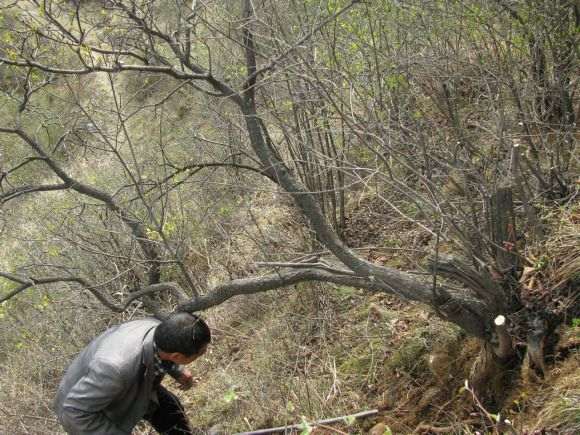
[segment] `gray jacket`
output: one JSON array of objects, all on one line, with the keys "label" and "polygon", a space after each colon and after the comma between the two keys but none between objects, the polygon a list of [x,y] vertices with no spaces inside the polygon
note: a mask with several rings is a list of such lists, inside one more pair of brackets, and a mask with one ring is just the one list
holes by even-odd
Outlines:
[{"label": "gray jacket", "polygon": [[112,328],[93,340],[76,358],[69,367],[60,384],[55,401],[55,409],[60,422],[69,434],[80,435],[127,435],[149,410],[152,402],[156,400],[153,383],[155,378],[153,336],[154,329],[160,322],[154,319],[143,319],[125,323]]}]

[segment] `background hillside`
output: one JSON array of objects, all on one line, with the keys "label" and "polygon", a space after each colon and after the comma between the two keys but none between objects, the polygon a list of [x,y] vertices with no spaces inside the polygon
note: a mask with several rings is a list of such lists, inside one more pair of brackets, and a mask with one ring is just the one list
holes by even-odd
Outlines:
[{"label": "background hillside", "polygon": [[[191,392],[180,393],[193,424],[203,430],[226,434],[303,422],[303,433],[576,433],[580,431],[580,203],[578,71],[579,6],[573,1],[444,0],[440,1],[194,1],[186,4],[162,0],[0,1],[0,434],[61,434],[50,407],[59,378],[75,354],[99,332],[118,322],[179,309],[204,312],[215,335],[211,351],[192,367],[200,382]],[[377,415],[323,427],[307,426],[316,420],[376,409]]]}]

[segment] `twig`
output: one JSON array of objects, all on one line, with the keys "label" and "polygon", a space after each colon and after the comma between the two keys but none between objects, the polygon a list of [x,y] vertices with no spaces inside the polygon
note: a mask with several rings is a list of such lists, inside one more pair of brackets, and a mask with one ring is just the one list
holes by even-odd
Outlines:
[{"label": "twig", "polygon": [[504,418],[499,413],[496,415],[489,412],[483,405],[477,396],[475,392],[469,385],[468,381],[466,379],[464,387],[471,395],[475,404],[492,425],[494,434],[502,434],[504,433],[517,434],[509,420]]},{"label": "twig", "polygon": [[341,269],[333,268],[326,264],[322,262],[312,263],[304,263],[282,262],[257,262],[254,264],[258,267],[272,267],[295,268],[316,268],[339,274],[349,275],[356,276],[353,272]]},{"label": "twig", "polygon": [[246,83],[250,83],[260,75],[274,68],[286,57],[307,41],[317,32],[330,22],[331,22],[346,12],[358,3],[360,3],[360,0],[353,0],[344,7],[325,19],[302,38],[296,42],[286,50],[275,58],[271,60],[269,64],[264,66],[259,69],[255,69],[247,78]]}]

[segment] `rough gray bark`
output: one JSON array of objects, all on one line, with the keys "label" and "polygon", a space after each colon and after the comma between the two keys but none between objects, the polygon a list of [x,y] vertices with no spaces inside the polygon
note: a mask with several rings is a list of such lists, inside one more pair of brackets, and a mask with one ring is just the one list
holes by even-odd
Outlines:
[{"label": "rough gray bark", "polygon": [[496,261],[497,272],[501,275],[510,275],[514,273],[518,264],[518,258],[516,254],[516,230],[515,217],[511,187],[497,189],[499,190],[491,197],[490,225],[492,240],[494,244],[494,257]]},{"label": "rough gray bark", "polygon": [[545,361],[544,348],[547,332],[547,324],[545,320],[541,318],[538,314],[534,314],[529,322],[529,328],[527,338],[527,352],[529,359],[529,363],[532,369],[542,377],[546,375],[547,371]]}]

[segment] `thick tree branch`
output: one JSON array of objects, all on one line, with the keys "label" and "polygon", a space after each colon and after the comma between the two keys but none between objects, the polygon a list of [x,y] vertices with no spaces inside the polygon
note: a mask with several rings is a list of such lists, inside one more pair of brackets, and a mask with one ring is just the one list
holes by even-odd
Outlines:
[{"label": "thick tree branch", "polygon": [[11,281],[21,284],[31,284],[33,283],[29,278],[21,276],[6,272],[0,271],[0,277],[2,277]]},{"label": "thick tree branch", "polygon": [[81,69],[70,69],[51,66],[39,63],[28,59],[22,60],[13,60],[0,56],[0,64],[4,64],[21,67],[35,68],[45,72],[64,75],[85,75],[97,72],[101,72],[116,73],[126,71],[133,71],[155,73],[164,73],[177,79],[186,80],[197,79],[207,80],[211,77],[206,73],[202,73],[198,74],[181,71],[172,66],[141,65],[135,64],[124,64],[120,62],[112,66],[94,65],[87,65]]},{"label": "thick tree branch", "polygon": [[91,186],[82,183],[69,176],[44,150],[41,145],[32,138],[26,134],[23,130],[10,128],[0,127],[0,133],[5,133],[17,135],[33,149],[44,161],[60,179],[70,186],[70,188],[80,193],[98,200],[107,204],[115,204],[111,196]]},{"label": "thick tree branch", "polygon": [[[339,238],[327,223],[318,203],[315,199],[290,173],[289,169],[272,151],[265,140],[263,132],[264,127],[257,113],[255,98],[255,90],[253,86],[246,89],[244,101],[240,108],[245,116],[246,127],[249,134],[252,147],[265,168],[270,168],[278,182],[292,197],[302,212],[309,220],[312,228],[321,240],[333,254],[337,256],[345,265],[361,276],[369,276],[371,269],[370,264],[356,256]],[[256,70],[255,57],[253,47],[253,37],[250,24],[246,23],[244,30],[246,44],[246,56],[247,69],[249,77]],[[246,1],[246,13],[251,13],[252,7],[249,1]]]},{"label": "thick tree branch", "polygon": [[289,286],[297,284],[301,282],[310,281],[329,282],[377,291],[383,290],[381,286],[364,278],[348,275],[332,273],[328,271],[313,268],[293,271],[283,271],[259,277],[240,279],[234,280],[216,287],[208,293],[200,297],[178,307],[178,310],[185,311],[197,311],[204,310],[222,303],[234,296],[258,293]]},{"label": "thick tree branch", "polygon": [[136,290],[131,292],[125,302],[123,309],[124,310],[128,307],[131,302],[144,296],[149,295],[163,291],[168,291],[172,293],[176,298],[179,303],[184,303],[189,300],[189,296],[185,293],[177,283],[171,282],[161,282],[163,283],[153,284],[148,286],[140,290]]},{"label": "thick tree branch", "polygon": [[[269,289],[277,282],[281,285],[290,285],[296,282],[307,280],[314,280],[345,283],[350,278],[353,286],[372,290],[378,289],[433,306],[449,320],[457,324],[470,333],[480,337],[487,334],[487,322],[494,320],[483,303],[459,295],[444,286],[438,285],[434,292],[432,287],[414,278],[407,274],[391,268],[375,265],[356,255],[338,236],[328,223],[316,199],[291,173],[286,165],[268,144],[264,136],[266,127],[257,113],[255,97],[255,86],[251,86],[245,90],[243,103],[240,107],[245,117],[246,126],[252,147],[265,168],[272,168],[278,183],[290,194],[321,242],[345,265],[355,273],[356,277],[337,276],[322,270],[296,272],[281,279],[279,275],[272,275],[267,279],[248,283]],[[245,1],[245,14],[244,39],[246,46],[246,66],[248,78],[257,71],[251,22],[253,10],[249,0]],[[229,298],[232,291],[246,292],[246,284],[241,282],[239,287],[219,288],[210,294],[219,299],[225,295]]]},{"label": "thick tree branch", "polygon": [[433,258],[429,258],[429,268],[437,273],[442,276],[456,280],[463,284],[468,288],[476,293],[479,298],[484,301],[497,313],[501,312],[505,308],[501,297],[502,291],[498,284],[492,278],[490,274],[486,271],[479,271],[468,265],[463,261],[457,258],[450,256],[443,256],[435,263]]},{"label": "thick tree branch", "polygon": [[4,204],[11,200],[23,195],[38,192],[55,191],[68,189],[70,185],[66,183],[61,184],[47,185],[34,185],[22,186],[8,191],[0,194],[0,204]]},{"label": "thick tree branch", "polygon": [[[290,286],[303,282],[313,281],[326,282],[396,295],[405,299],[422,302],[430,305],[434,304],[430,285],[424,285],[420,288],[410,288],[403,285],[399,287],[388,284],[381,280],[335,272],[317,268],[305,268],[299,270],[285,271],[281,270],[265,276],[235,280],[219,285],[205,295],[180,305],[177,310],[192,312],[204,310],[220,304],[235,296],[253,294]],[[486,337],[485,313],[486,309],[484,304],[476,300],[470,299],[464,295],[453,294],[445,288],[440,288],[439,298],[436,302],[440,312],[450,320],[460,325],[469,333],[475,336]],[[418,283],[412,280],[414,284]]]},{"label": "thick tree branch", "polygon": [[333,273],[345,275],[354,276],[354,273],[348,270],[343,270],[335,268],[326,263],[322,261],[317,262],[307,263],[278,262],[258,262],[254,264],[259,267],[277,267],[297,269],[306,268],[313,268],[327,271]]}]

